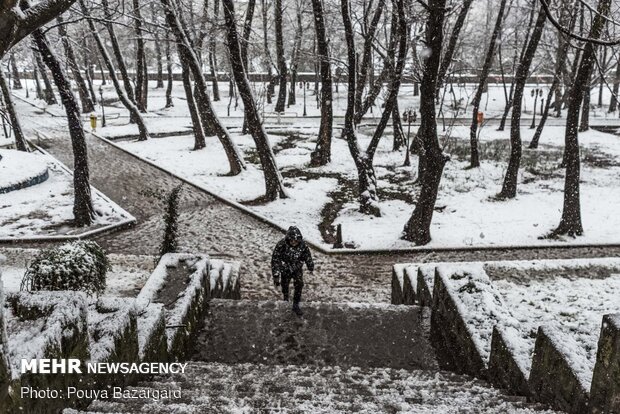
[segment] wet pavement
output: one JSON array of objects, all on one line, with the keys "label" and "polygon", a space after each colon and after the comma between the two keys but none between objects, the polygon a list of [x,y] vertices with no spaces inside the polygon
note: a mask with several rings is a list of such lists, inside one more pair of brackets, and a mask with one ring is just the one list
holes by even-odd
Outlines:
[{"label": "wet pavement", "polygon": [[192,360],[225,363],[244,363],[357,366],[437,370],[438,366],[430,340],[430,309],[412,306],[398,306],[379,304],[341,304],[312,302],[302,304],[304,314],[300,317],[293,313],[289,302],[211,300],[209,306],[204,327],[197,338]]}]

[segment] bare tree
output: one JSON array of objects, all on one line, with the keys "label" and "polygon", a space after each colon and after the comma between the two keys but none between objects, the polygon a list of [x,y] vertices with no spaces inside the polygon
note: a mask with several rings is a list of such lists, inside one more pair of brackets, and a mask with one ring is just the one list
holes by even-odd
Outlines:
[{"label": "bare tree", "polygon": [[13,76],[13,89],[18,90],[22,89],[23,87],[22,85],[20,73],[17,64],[16,60],[15,53],[12,53],[11,56],[10,61],[11,69]]},{"label": "bare tree", "polygon": [[570,93],[565,134],[565,148],[564,159],[566,166],[563,209],[559,226],[552,232],[551,236],[567,235],[572,236],[578,236],[583,234],[583,229],[581,217],[580,194],[580,165],[578,131],[579,111],[585,94],[589,92],[589,82],[596,57],[596,47],[595,43],[601,36],[607,22],[611,4],[611,0],[600,0],[592,22],[589,36],[584,46],[580,63]]},{"label": "bare tree", "polygon": [[195,85],[194,94],[201,119],[204,128],[214,132],[218,137],[226,153],[230,167],[229,175],[237,175],[245,168],[245,164],[239,150],[232,140],[226,129],[221,123],[214,110],[209,99],[206,81],[192,43],[187,34],[186,28],[183,25],[177,14],[177,7],[173,0],[161,0],[167,23],[174,35],[180,59],[185,61],[191,71],[194,78]]},{"label": "bare tree", "polygon": [[140,7],[140,0],[133,0],[134,27],[136,34],[136,81],[135,88],[136,104],[141,112],[146,112],[148,99],[148,76],[145,49],[145,43],[142,26],[143,22]]},{"label": "bare tree", "polygon": [[[219,16],[219,4],[220,0],[213,0],[213,25],[210,42],[209,43],[209,62],[210,70],[212,78],[212,85],[213,101],[219,101],[220,97],[218,81],[218,68],[217,64],[216,43],[216,39],[215,26]],[[208,15],[208,1],[205,0],[205,8],[204,13]]]},{"label": "bare tree", "polygon": [[170,45],[170,41],[166,40],[166,47],[165,52],[166,50],[167,76],[166,100],[165,108],[170,108],[174,106],[174,103],[172,98],[173,78],[173,72],[171,54]]},{"label": "bare tree", "polygon": [[[512,71],[513,73],[513,79],[511,83],[510,90],[503,114],[497,131],[504,131],[508,114],[513,105],[513,101],[515,78],[516,62],[521,62],[526,51],[535,17],[535,7],[531,7],[527,24],[524,38],[518,59],[516,59],[517,51],[515,45],[515,55],[513,59]],[[515,44],[518,44],[518,30],[515,30]],[[499,47],[501,51],[501,43]]]},{"label": "bare tree", "polygon": [[[392,26],[392,33],[399,38],[398,55],[388,91],[383,113],[371,140],[366,150],[362,151],[356,136],[354,126],[356,86],[356,59],[354,35],[350,15],[350,6],[348,0],[341,0],[341,10],[347,45],[348,96],[343,136],[347,141],[350,152],[358,172],[358,182],[360,209],[361,213],[381,216],[378,200],[376,185],[376,177],[373,165],[373,159],[386,126],[392,114],[399,90],[406,57],[408,34],[408,27],[405,16],[403,0],[393,0],[397,11],[397,24]],[[394,50],[388,50],[386,54],[396,55]]]},{"label": "bare tree", "polygon": [[[561,82],[563,70],[565,66],[567,56],[570,43],[564,34],[558,31],[558,45],[553,79],[547,97],[543,113],[534,135],[529,145],[530,150],[538,148],[540,138],[548,117],[552,99],[552,95],[555,94],[555,101],[556,111],[559,117],[561,110]],[[561,12],[561,22],[565,23],[569,17],[569,11],[566,3],[564,3]],[[574,29],[576,19],[572,18],[569,25],[571,31]]]},{"label": "bare tree", "polygon": [[50,70],[62,101],[66,113],[72,145],[73,157],[74,204],[73,209],[74,219],[77,226],[87,226],[92,223],[94,216],[94,211],[91,194],[87,149],[85,135],[80,116],[80,111],[76,99],[72,92],[70,83],[61,64],[50,47],[41,29],[37,29],[32,34],[35,43],[43,59]]},{"label": "bare tree", "polygon": [[182,80],[186,96],[186,99],[192,123],[194,135],[194,150],[199,150],[206,147],[205,131],[198,111],[194,95],[190,78],[191,71],[186,60],[181,60],[182,74]]},{"label": "bare tree", "polygon": [[404,228],[403,238],[418,245],[428,244],[431,239],[430,228],[442,174],[448,158],[442,151],[437,134],[435,98],[438,70],[439,70],[443,40],[443,28],[446,0],[430,0],[427,2],[428,8],[428,16],[426,26],[426,46],[429,52],[425,62],[422,76],[420,100],[421,126],[418,131],[418,136],[421,143],[420,154],[420,162],[423,163],[422,174],[420,178],[421,189],[415,208],[411,217]]},{"label": "bare tree", "polygon": [[[159,27],[153,27],[152,29],[155,42],[154,42],[156,58],[157,62],[157,80],[156,87],[157,89],[164,88],[163,62],[163,56],[159,31]],[[155,7],[155,2],[150,2],[150,9],[153,22],[157,22],[157,15]]]},{"label": "bare tree", "polygon": [[43,81],[44,87],[43,93],[44,101],[49,105],[54,105],[58,103],[51,83],[47,74],[46,68],[44,63],[38,50],[39,50],[35,45],[35,58],[38,69],[40,74]]},{"label": "bare tree", "polygon": [[268,74],[268,83],[266,97],[267,103],[270,104],[272,103],[272,98],[274,90],[274,82],[273,71],[272,66],[273,66],[269,47],[268,30],[268,7],[269,3],[265,0],[261,0],[262,23],[263,35],[264,64],[267,70]]},{"label": "bare tree", "polygon": [[88,87],[83,77],[79,66],[69,37],[62,16],[57,17],[59,33],[63,46],[68,65],[71,70],[74,79],[78,87],[78,90],[83,113],[90,113],[94,111],[94,104],[89,93]]},{"label": "bare tree", "polygon": [[380,211],[377,204],[376,181],[372,167],[372,161],[368,159],[361,150],[356,135],[354,123],[356,86],[356,61],[355,44],[353,28],[350,17],[350,9],[349,0],[341,0],[341,10],[347,45],[347,59],[348,83],[347,106],[342,134],[343,138],[347,140],[348,146],[358,171],[358,185],[359,191],[360,211],[366,214],[380,215]]},{"label": "bare tree", "polygon": [[134,101],[127,96],[127,90],[132,91],[131,87],[123,89],[116,75],[116,69],[102,39],[101,38],[88,9],[87,8],[84,0],[79,0],[80,7],[83,15],[86,19],[91,32],[91,36],[94,38],[100,53],[107,68],[111,80],[114,86],[116,92],[121,102],[130,113],[130,119],[133,119],[137,125],[139,130],[139,140],[144,141],[149,139],[149,134],[148,129],[141,114]]},{"label": "bare tree", "polygon": [[321,102],[321,119],[319,129],[319,133],[315,150],[311,155],[311,166],[317,166],[325,165],[331,161],[331,147],[333,118],[332,91],[332,78],[329,51],[329,44],[325,27],[325,21],[322,0],[312,0],[314,23],[316,35],[317,49],[321,81],[320,104]]},{"label": "bare tree", "polygon": [[276,57],[278,68],[279,89],[278,96],[274,110],[276,112],[284,112],[285,108],[287,87],[287,68],[284,51],[283,28],[283,9],[282,0],[274,0],[274,18],[276,42]]},{"label": "bare tree", "polygon": [[29,152],[29,147],[20,124],[18,115],[13,102],[11,92],[3,71],[0,65],[0,87],[6,109],[14,136],[15,143],[17,150]]},{"label": "bare tree", "polygon": [[480,166],[477,131],[478,133],[478,117],[479,107],[493,60],[496,45],[501,31],[505,8],[506,4],[506,0],[501,0],[498,13],[485,58],[479,78],[479,83],[472,101],[472,122],[470,128],[470,168],[476,168]]},{"label": "bare tree", "polygon": [[295,105],[296,101],[297,74],[301,53],[303,33],[302,14],[302,5],[298,4],[297,7],[297,11],[296,15],[297,25],[295,33],[295,37],[291,55],[290,80],[290,84],[288,98],[288,106]]},{"label": "bare tree", "polygon": [[610,113],[617,111],[618,101],[618,94],[620,91],[620,58],[617,58],[616,67],[611,96],[608,111]]},{"label": "bare tree", "polygon": [[252,25],[255,8],[256,0],[249,0],[247,4],[245,20],[243,30],[243,35],[241,45],[241,50],[242,60],[246,71],[249,71],[250,69],[248,65],[248,48],[252,29]]},{"label": "bare tree", "polygon": [[[385,4],[385,0],[378,0],[377,6],[374,10],[370,23],[365,28],[363,25],[363,33],[364,41],[361,61],[358,65],[358,75],[356,83],[356,107],[358,113],[362,106],[362,98],[364,89],[368,76],[369,71],[374,71],[374,67],[371,67],[372,46],[375,42],[376,33]],[[367,7],[365,11],[365,17],[370,13],[371,8]],[[361,116],[357,116],[355,120],[361,120]]]},{"label": "bare tree", "polygon": [[545,25],[546,15],[544,8],[541,7],[533,31],[523,58],[518,66],[515,78],[515,86],[513,98],[511,121],[510,142],[511,149],[509,161],[501,191],[497,196],[501,199],[507,199],[516,197],[519,167],[522,154],[522,141],[520,131],[521,110],[525,86],[532,62]]},{"label": "bare tree", "polygon": [[[137,104],[125,62],[114,26],[113,22],[115,21],[114,15],[110,8],[108,0],[101,0],[101,5],[103,9],[104,17],[104,25],[107,29],[113,54],[115,58],[121,77],[126,94],[127,99],[137,107]],[[130,110],[130,123],[138,123],[135,113]]]},{"label": "bare tree", "polygon": [[234,78],[240,95],[243,101],[249,129],[255,143],[264,175],[266,192],[265,199],[271,201],[280,198],[286,198],[287,195],[283,185],[283,180],[275,160],[268,137],[264,130],[261,120],[258,113],[250,85],[248,81],[243,63],[236,25],[234,6],[233,0],[222,0],[224,14],[227,31],[227,41],[230,54],[230,59]]},{"label": "bare tree", "polygon": [[438,75],[438,89],[437,94],[439,94],[439,88],[441,88],[448,70],[451,64],[456,48],[460,33],[464,25],[468,13],[473,0],[463,0],[459,13],[451,33],[449,41],[442,59]]}]

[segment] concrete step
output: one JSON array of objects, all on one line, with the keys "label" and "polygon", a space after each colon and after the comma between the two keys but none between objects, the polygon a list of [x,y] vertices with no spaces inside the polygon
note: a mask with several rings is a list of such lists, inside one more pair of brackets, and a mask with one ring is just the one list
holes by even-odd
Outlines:
[{"label": "concrete step", "polygon": [[232,363],[303,364],[399,368],[408,369],[437,369],[438,365],[429,339],[430,331],[430,315],[427,309],[416,307],[406,307],[383,304],[328,303],[314,302],[301,304],[305,315],[299,317],[291,311],[291,304],[283,301],[239,301],[211,300],[205,322],[205,326],[196,342],[192,359],[210,362]]},{"label": "concrete step", "polygon": [[226,364],[191,361],[185,374],[158,378],[127,390],[180,390],[180,397],[155,400],[149,398],[102,401],[94,401],[85,412],[114,413],[133,413],[140,412],[153,414],[174,413],[229,413],[233,412],[256,413],[388,413],[404,412],[420,414],[461,413],[529,413],[538,412],[543,408],[525,402],[523,398],[509,397],[480,381],[446,372],[410,371],[385,368],[360,368],[356,367],[267,365],[261,364]]}]

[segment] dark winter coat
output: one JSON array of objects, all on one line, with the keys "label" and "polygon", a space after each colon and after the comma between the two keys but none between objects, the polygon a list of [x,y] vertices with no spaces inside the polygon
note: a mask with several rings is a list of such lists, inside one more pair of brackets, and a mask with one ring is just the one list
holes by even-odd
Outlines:
[{"label": "dark winter coat", "polygon": [[[303,274],[303,264],[305,263],[311,273],[314,269],[314,265],[311,252],[307,245],[304,241],[300,231],[297,227],[290,227],[284,239],[279,241],[273,251],[271,264],[274,281],[279,281],[282,276],[290,278],[301,277]],[[290,244],[291,239],[299,241],[298,245],[294,247]]]}]

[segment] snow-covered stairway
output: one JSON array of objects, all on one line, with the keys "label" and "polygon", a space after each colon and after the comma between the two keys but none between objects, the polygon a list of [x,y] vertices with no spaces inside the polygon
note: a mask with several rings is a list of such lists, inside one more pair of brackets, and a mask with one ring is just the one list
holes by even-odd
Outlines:
[{"label": "snow-covered stairway", "polygon": [[[149,392],[151,398],[143,398],[93,402],[86,412],[95,413],[203,414],[226,413],[374,413],[446,414],[450,413],[495,414],[538,413],[541,407],[527,403],[521,398],[508,396],[478,380],[445,372],[396,370],[387,368],[365,368],[309,365],[309,366],[250,364],[227,364],[200,362],[189,362],[187,374],[159,378],[126,389],[131,393]],[[175,398],[152,399],[156,392],[171,391],[177,391]],[[76,410],[65,410],[65,414],[78,414]],[[373,338],[379,342],[383,338]]]},{"label": "snow-covered stairway", "polygon": [[300,318],[291,311],[290,303],[279,301],[231,301],[214,299],[210,302],[203,328],[197,341],[192,359],[212,362],[233,363],[305,364],[402,368],[407,369],[436,369],[438,365],[429,339],[430,327],[430,312],[422,307],[403,307],[384,304],[330,303],[312,302],[303,304],[304,315]]},{"label": "snow-covered stairway", "polygon": [[[509,414],[538,412],[542,407],[526,403],[525,398],[509,396],[481,381],[470,377],[440,371],[429,338],[429,310],[415,306],[407,307],[382,304],[338,303],[303,303],[304,314],[301,318],[292,313],[289,303],[278,301],[257,301],[212,299],[209,304],[204,327],[196,340],[185,373],[153,378],[124,389],[124,394],[105,400],[94,400],[84,413],[147,413],[152,414],[175,413],[267,413],[282,412],[315,413],[377,413],[404,412],[420,414],[475,413]],[[65,414],[78,414],[73,410],[65,410]]]}]

